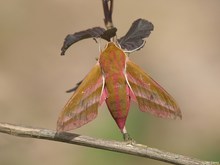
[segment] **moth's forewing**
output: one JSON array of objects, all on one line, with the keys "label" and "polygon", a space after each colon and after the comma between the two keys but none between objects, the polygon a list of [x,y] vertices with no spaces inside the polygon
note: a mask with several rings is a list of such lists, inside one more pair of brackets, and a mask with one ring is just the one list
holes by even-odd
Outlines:
[{"label": "moth's forewing", "polygon": [[158,117],[167,118],[174,118],[178,117],[180,118],[182,117],[181,112],[178,106],[175,101],[170,94],[169,94],[155,81],[140,68],[140,67],[129,60],[127,60],[126,67],[126,75],[129,85],[131,88],[131,90],[134,94],[138,103],[140,110],[144,112],[149,112],[154,115]]},{"label": "moth's forewing", "polygon": [[58,119],[57,126],[57,130],[58,132],[65,131],[77,128],[87,123],[92,120],[96,117],[98,112],[98,108],[100,101],[101,95],[103,90],[104,80],[102,76],[101,69],[99,63],[97,63],[92,69],[89,73],[84,79],[72,96],[65,106],[60,115]]}]

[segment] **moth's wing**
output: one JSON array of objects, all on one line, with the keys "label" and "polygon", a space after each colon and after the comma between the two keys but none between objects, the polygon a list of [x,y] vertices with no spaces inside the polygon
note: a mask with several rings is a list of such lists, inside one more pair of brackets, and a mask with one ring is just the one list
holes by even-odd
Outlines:
[{"label": "moth's wing", "polygon": [[65,106],[60,115],[57,122],[57,130],[58,132],[65,131],[77,128],[89,122],[94,119],[97,115],[98,111],[98,107],[100,103],[104,100],[101,96],[102,95],[106,97],[106,95],[103,89],[104,84],[104,80],[99,63],[97,63],[83,80],[70,99]]},{"label": "moth's wing", "polygon": [[154,115],[158,117],[167,118],[178,118],[176,117],[182,118],[181,112],[178,106],[172,96],[167,93],[161,86],[148,75],[137,65],[129,60],[128,60],[126,64],[126,75],[129,87],[131,88],[131,91],[135,97],[141,111],[145,112],[149,112]]}]

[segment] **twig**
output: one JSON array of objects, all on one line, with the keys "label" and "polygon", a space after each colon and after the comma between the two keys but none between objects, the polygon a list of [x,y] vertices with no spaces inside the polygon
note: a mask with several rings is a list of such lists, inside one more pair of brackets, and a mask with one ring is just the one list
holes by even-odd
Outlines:
[{"label": "twig", "polygon": [[167,152],[162,151],[158,149],[148,147],[144,145],[140,144],[129,144],[125,142],[111,141],[99,139],[94,138],[90,137],[66,132],[64,133],[57,134],[56,131],[52,130],[38,128],[34,128],[21,126],[5,123],[0,123],[0,132],[5,133],[11,135],[31,138],[44,139],[61,142],[73,144],[90,147],[117,152],[148,158],[153,159],[178,165],[216,165],[220,163],[216,162],[213,162],[203,161],[185,156]]},{"label": "twig", "polygon": [[112,18],[113,8],[113,0],[102,0],[104,15],[104,23],[107,29],[110,29],[114,27],[113,24]]}]

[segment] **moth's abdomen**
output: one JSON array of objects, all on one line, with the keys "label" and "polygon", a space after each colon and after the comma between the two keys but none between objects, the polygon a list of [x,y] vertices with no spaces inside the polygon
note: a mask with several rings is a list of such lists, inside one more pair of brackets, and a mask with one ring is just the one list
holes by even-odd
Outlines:
[{"label": "moth's abdomen", "polygon": [[106,78],[106,82],[105,86],[107,93],[106,103],[111,114],[114,119],[121,130],[124,128],[124,127],[130,106],[130,100],[128,87],[127,87],[125,78],[123,74],[124,73],[119,73],[110,76],[104,77]]}]

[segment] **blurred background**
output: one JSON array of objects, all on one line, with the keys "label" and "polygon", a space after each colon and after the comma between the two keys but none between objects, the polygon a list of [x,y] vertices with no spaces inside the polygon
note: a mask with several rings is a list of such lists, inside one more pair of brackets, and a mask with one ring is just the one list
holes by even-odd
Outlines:
[{"label": "blurred background", "polygon": [[[138,109],[136,104],[132,104],[127,122],[127,129],[135,140],[148,146],[205,160],[220,161],[220,155],[220,38],[220,0],[186,0],[182,1],[178,0],[145,0],[131,1],[121,0],[114,3],[113,21],[118,30],[117,34],[119,37],[125,34],[134,20],[141,18],[151,21],[155,27],[144,48],[130,55],[131,59],[144,69],[148,73],[176,99],[182,111],[183,120],[167,120],[153,117],[147,113],[143,114]],[[88,1],[72,0],[50,0],[46,1],[10,0],[11,1],[0,1],[0,121],[4,122],[51,129],[55,129],[58,115],[62,108],[70,97],[65,91],[75,86],[75,84],[85,76],[96,62],[95,58],[99,56],[98,44],[91,39],[82,41],[74,45],[66,52],[66,56],[60,56],[60,51],[64,38],[68,34],[96,26],[104,26],[101,0]],[[167,163],[122,154],[43,140],[20,138],[0,133],[0,164],[5,165],[18,164],[46,165],[50,164],[57,165],[63,164],[67,165],[78,164],[111,164],[118,165],[141,164],[161,165]],[[122,136],[104,104],[99,110],[99,115],[94,121],[72,132],[99,138],[118,140],[122,141]]]}]

